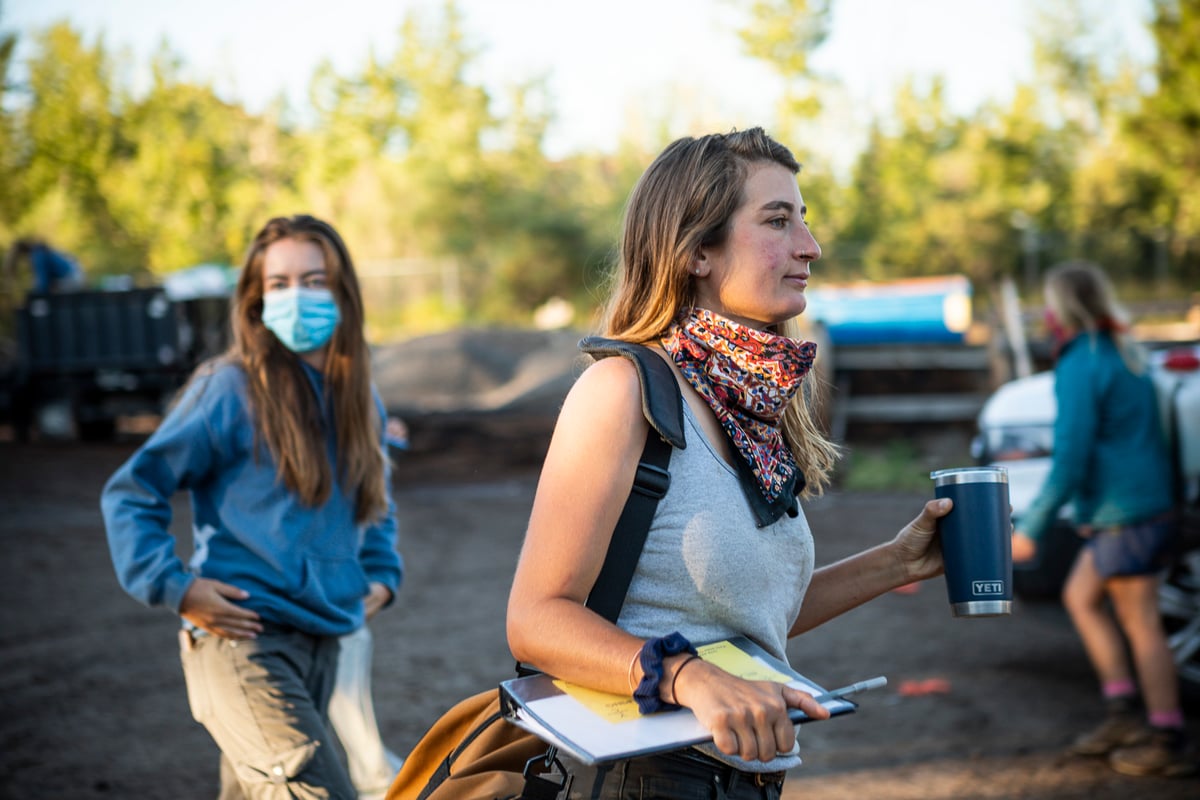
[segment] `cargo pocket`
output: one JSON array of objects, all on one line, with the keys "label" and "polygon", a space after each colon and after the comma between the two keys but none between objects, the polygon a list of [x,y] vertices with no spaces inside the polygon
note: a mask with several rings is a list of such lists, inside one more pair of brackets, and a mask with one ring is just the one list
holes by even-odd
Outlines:
[{"label": "cargo pocket", "polygon": [[202,650],[208,645],[212,644],[210,636],[202,631],[192,631],[181,627],[179,633],[180,657],[183,670],[189,706],[193,717],[196,722],[204,724],[211,718],[212,711],[211,690],[209,678],[205,664]]},{"label": "cargo pocket", "polygon": [[320,746],[319,742],[309,741],[291,749],[271,754],[265,754],[251,762],[235,762],[234,767],[240,781],[247,786],[256,786],[268,784],[286,784],[302,773],[311,761]]}]

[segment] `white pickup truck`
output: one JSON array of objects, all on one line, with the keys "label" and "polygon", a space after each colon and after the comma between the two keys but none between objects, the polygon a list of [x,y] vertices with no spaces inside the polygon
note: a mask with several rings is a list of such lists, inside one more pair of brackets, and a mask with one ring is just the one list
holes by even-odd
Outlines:
[{"label": "white pickup truck", "polygon": [[[993,393],[981,410],[972,455],[981,463],[1003,466],[1008,469],[1010,497],[1015,524],[1036,496],[1050,468],[1056,407],[1053,373],[1045,372],[1008,382]],[[1200,520],[1200,343],[1159,348],[1150,352],[1151,370],[1159,395],[1165,434],[1170,442],[1176,466],[1182,503]],[[1160,593],[1160,604],[1180,676],[1190,694],[1200,697],[1200,537],[1200,532],[1189,527],[1174,565],[1165,573]],[[1055,600],[1082,540],[1076,535],[1068,506],[1040,546],[1036,562],[1014,566],[1014,594],[1027,600]]]}]

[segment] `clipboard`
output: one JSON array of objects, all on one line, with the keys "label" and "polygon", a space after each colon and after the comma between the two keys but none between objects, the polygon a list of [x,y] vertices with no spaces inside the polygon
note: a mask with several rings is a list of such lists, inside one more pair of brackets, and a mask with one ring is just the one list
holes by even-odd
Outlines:
[{"label": "clipboard", "polygon": [[[672,750],[712,741],[712,736],[687,707],[642,716],[632,697],[598,691],[557,679],[544,673],[504,681],[499,686],[501,710],[507,720],[589,765]],[[816,696],[826,694],[826,690],[802,675],[746,637],[736,637],[697,647],[700,657],[739,677],[784,683]],[[834,717],[854,712],[858,704],[842,698],[831,698],[822,702]],[[799,709],[791,709],[790,717],[796,725],[814,721]]]}]

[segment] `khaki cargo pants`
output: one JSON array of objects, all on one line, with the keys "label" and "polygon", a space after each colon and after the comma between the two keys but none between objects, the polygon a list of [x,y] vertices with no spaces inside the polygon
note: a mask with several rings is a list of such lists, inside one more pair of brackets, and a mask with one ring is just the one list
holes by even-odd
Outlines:
[{"label": "khaki cargo pants", "polygon": [[328,725],[327,704],[336,680],[339,639],[269,628],[253,640],[228,640],[198,631],[180,630],[181,658],[192,716],[207,729],[222,752],[222,799],[277,800],[291,799],[354,800],[356,796]]}]

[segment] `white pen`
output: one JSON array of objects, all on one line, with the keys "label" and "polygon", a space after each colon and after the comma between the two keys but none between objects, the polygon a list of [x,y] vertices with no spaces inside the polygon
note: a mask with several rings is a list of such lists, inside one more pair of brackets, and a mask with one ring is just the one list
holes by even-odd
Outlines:
[{"label": "white pen", "polygon": [[887,678],[884,676],[878,676],[814,696],[814,700],[821,703],[836,699],[841,699],[847,695],[882,687],[887,684]]}]

